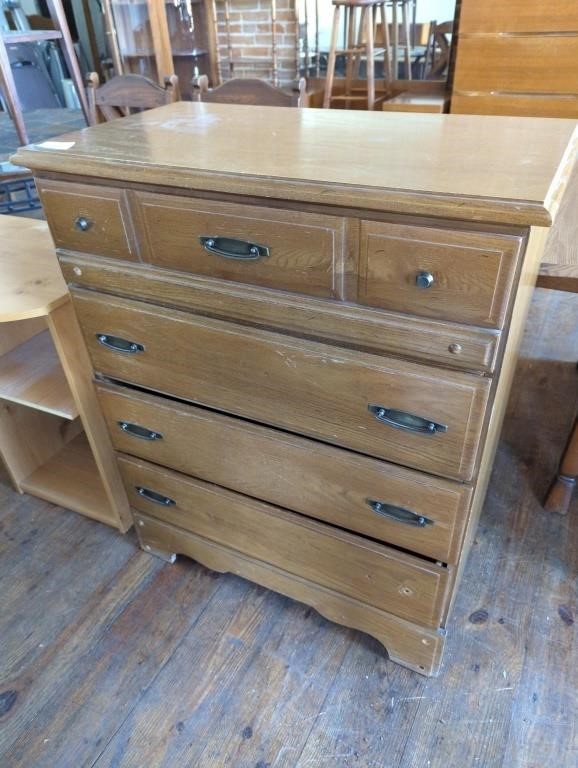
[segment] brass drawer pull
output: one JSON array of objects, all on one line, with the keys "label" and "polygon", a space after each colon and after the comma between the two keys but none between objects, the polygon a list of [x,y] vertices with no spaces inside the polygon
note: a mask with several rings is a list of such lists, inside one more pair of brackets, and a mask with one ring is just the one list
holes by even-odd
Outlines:
[{"label": "brass drawer pull", "polygon": [[150,430],[149,429],[136,424],[124,421],[117,421],[119,427],[126,433],[137,438],[149,441],[162,440],[163,436],[161,433]]},{"label": "brass drawer pull", "polygon": [[231,259],[243,261],[252,261],[260,258],[269,256],[269,249],[268,247],[245,241],[239,239],[213,236],[200,236],[199,240],[204,249],[210,253]]},{"label": "brass drawer pull", "polygon": [[394,409],[386,408],[382,406],[369,404],[368,409],[375,417],[379,421],[395,428],[422,434],[427,434],[444,433],[448,431],[447,425],[440,424],[426,418],[402,411]]},{"label": "brass drawer pull", "polygon": [[370,499],[365,499],[368,506],[377,514],[387,517],[404,524],[417,527],[424,527],[428,525],[433,525],[434,521],[428,518],[401,507]]},{"label": "brass drawer pull", "polygon": [[102,334],[98,333],[96,337],[99,343],[104,346],[117,352],[132,354],[144,351],[144,345],[119,337],[114,336],[107,334]]},{"label": "brass drawer pull", "polygon": [[136,486],[136,489],[139,495],[146,500],[163,506],[173,506],[177,503],[169,497],[163,495],[151,490],[144,487]]},{"label": "brass drawer pull", "polygon": [[428,271],[419,271],[416,275],[415,282],[417,287],[424,289],[430,288],[434,284],[435,280],[433,274]]},{"label": "brass drawer pull", "polygon": [[92,221],[88,218],[84,216],[78,216],[74,221],[74,228],[81,232],[85,232],[89,230],[92,225]]}]

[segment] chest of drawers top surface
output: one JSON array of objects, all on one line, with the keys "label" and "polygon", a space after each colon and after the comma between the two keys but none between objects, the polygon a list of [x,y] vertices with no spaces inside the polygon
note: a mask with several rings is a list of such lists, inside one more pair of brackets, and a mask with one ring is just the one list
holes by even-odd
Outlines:
[{"label": "chest of drawers top surface", "polygon": [[161,185],[333,205],[343,205],[376,210],[439,216],[477,221],[549,225],[557,208],[560,189],[574,160],[578,143],[577,122],[569,120],[521,119],[451,115],[369,113],[200,104],[183,102],[67,135],[62,140],[73,144],[66,149],[47,149],[40,144],[20,149],[13,160],[38,172],[54,172]]}]

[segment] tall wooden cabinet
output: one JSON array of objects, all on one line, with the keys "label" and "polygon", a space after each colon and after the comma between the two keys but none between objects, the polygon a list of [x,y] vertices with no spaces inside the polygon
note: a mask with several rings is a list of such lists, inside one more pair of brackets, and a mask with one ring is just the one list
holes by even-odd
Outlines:
[{"label": "tall wooden cabinet", "polygon": [[515,115],[578,118],[578,2],[574,0],[554,0],[547,2],[540,0],[462,0],[459,20],[457,52],[451,104],[451,111],[457,113]]},{"label": "tall wooden cabinet", "polygon": [[116,74],[140,74],[163,83],[166,77],[174,74],[178,75],[181,93],[185,97],[190,95],[192,77],[206,74],[213,85],[218,83],[214,0],[119,0],[103,0],[103,8],[106,29]]}]

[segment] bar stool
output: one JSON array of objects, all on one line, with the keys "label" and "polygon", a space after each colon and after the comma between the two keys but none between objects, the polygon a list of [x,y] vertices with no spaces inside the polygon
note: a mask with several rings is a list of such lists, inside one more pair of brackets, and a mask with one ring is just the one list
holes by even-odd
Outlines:
[{"label": "bar stool", "polygon": [[[335,6],[323,106],[328,109],[333,101],[343,101],[348,108],[351,102],[367,100],[367,110],[373,110],[377,102],[384,100],[391,78],[391,70],[389,54],[389,31],[385,9],[385,0],[332,0]],[[345,94],[332,95],[337,53],[346,55]],[[384,60],[384,94],[376,98],[374,65],[375,55],[383,52]],[[361,60],[364,54],[367,62],[367,95],[353,94],[353,81],[358,78]],[[378,10],[380,11],[383,42],[383,51],[375,51],[374,42]],[[338,50],[337,46],[342,6],[344,10],[344,22],[347,39],[346,47]]]}]

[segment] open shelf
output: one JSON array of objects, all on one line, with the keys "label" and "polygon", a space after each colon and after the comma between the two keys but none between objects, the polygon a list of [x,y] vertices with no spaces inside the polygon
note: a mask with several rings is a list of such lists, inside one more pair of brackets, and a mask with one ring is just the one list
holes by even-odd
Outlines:
[{"label": "open shelf", "polygon": [[0,357],[0,398],[72,420],[79,415],[61,364],[49,332],[46,330],[23,343]]},{"label": "open shelf", "polygon": [[20,484],[22,490],[60,506],[83,514],[94,519],[114,525],[115,517],[111,509],[92,453],[85,433],[81,433],[67,444],[43,465],[37,469]]}]

